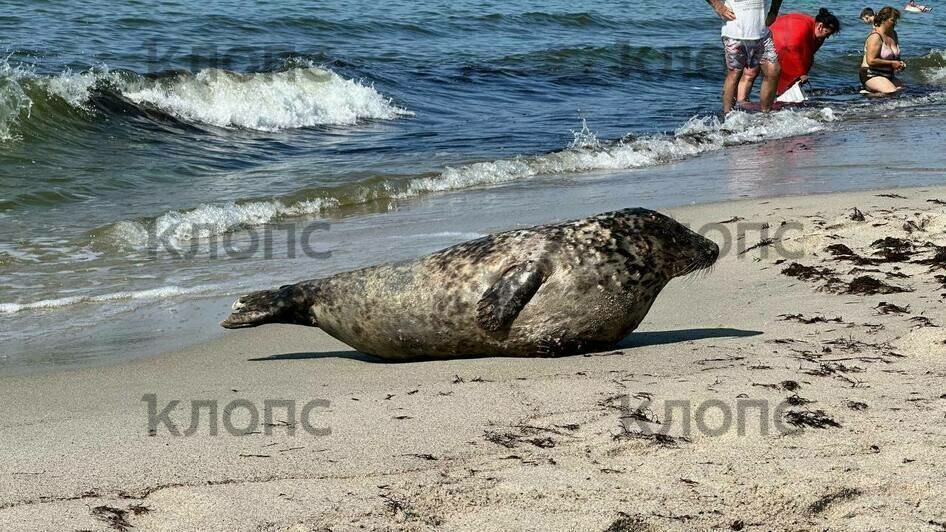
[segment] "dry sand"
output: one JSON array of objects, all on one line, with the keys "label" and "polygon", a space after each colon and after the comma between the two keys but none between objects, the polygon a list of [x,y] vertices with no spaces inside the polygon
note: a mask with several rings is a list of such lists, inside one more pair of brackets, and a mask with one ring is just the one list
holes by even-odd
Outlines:
[{"label": "dry sand", "polygon": [[[669,213],[696,226],[723,221],[731,248],[710,274],[672,281],[640,328],[614,352],[555,359],[485,359],[389,364],[358,354],[317,330],[278,326],[236,332],[198,348],[106,368],[0,379],[0,529],[270,530],[421,529],[645,530],[680,529],[875,529],[946,530],[946,418],[946,320],[942,312],[946,281],[946,223],[945,188],[894,190],[892,198],[877,191],[713,204],[673,210]],[[156,394],[159,409],[173,399],[183,403],[169,416],[180,429],[189,426],[192,401],[248,400],[262,411],[265,400],[331,401],[312,416],[312,424],[332,431],[316,438],[299,428],[290,436],[280,409],[272,426],[245,435],[213,434],[205,416],[192,436],[173,436],[164,425],[149,435],[146,394]],[[665,405],[685,401],[692,406],[689,432],[680,413],[668,421]],[[748,423],[737,423],[737,410],[764,402],[770,410],[763,424],[753,408]],[[772,242],[766,245],[758,227],[765,222]],[[724,409],[734,415],[727,430],[713,430],[725,426]],[[648,431],[668,427],[666,437]],[[864,220],[851,219],[856,206]]]}]

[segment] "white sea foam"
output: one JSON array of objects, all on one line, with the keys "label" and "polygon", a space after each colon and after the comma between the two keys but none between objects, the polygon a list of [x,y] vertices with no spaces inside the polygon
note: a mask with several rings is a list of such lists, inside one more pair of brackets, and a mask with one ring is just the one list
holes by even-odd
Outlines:
[{"label": "white sea foam", "polygon": [[387,120],[410,114],[376,91],[373,87],[342,77],[330,70],[309,67],[271,73],[241,74],[215,69],[204,70],[193,76],[174,77],[162,80],[142,80],[130,83],[123,90],[123,95],[135,103],[151,105],[185,121],[207,124],[222,127],[234,127],[264,131],[272,131],[321,125],[352,125],[364,120],[373,119]]},{"label": "white sea foam", "polygon": [[[829,107],[818,110],[793,111],[786,110],[765,115],[733,112],[723,122],[715,117],[693,117],[672,134],[646,136],[604,144],[585,126],[574,134],[573,144],[563,150],[541,155],[474,163],[457,167],[448,167],[436,176],[414,178],[406,182],[391,181],[345,193],[345,205],[381,199],[406,199],[426,194],[502,184],[534,177],[607,170],[631,169],[658,165],[733,145],[758,142],[820,131],[837,118]],[[299,202],[270,201],[199,206],[193,210],[170,211],[149,222],[118,222],[107,232],[113,240],[135,247],[144,247],[150,234],[155,234],[164,243],[185,243],[192,239],[207,238],[243,228],[269,223],[284,217],[321,214],[343,204],[339,199],[330,196]]]},{"label": "white sea foam", "polygon": [[366,120],[389,120],[413,114],[399,106],[368,84],[343,77],[330,70],[310,65],[293,68],[278,72],[243,74],[216,69],[206,69],[194,74],[185,74],[154,79],[127,72],[111,71],[104,64],[82,72],[67,70],[55,76],[39,76],[28,68],[11,65],[4,59],[0,63],[0,141],[13,138],[12,127],[24,114],[28,117],[34,103],[30,96],[36,89],[52,97],[58,97],[77,109],[89,110],[89,101],[92,89],[102,81],[133,103],[159,110],[184,121],[221,127],[271,131],[326,125],[353,125]]},{"label": "white sea foam", "polygon": [[44,87],[50,94],[57,96],[76,108],[87,109],[88,100],[91,88],[100,80],[108,78],[114,81],[118,81],[118,76],[110,73],[106,67],[102,67],[76,73],[68,69],[57,76],[39,79],[38,83]]},{"label": "white sea foam", "polygon": [[170,211],[151,221],[121,221],[110,226],[105,232],[110,242],[136,249],[142,249],[150,243],[162,246],[180,247],[195,239],[203,239],[231,232],[237,229],[261,225],[275,221],[282,217],[317,214],[329,207],[337,206],[338,202],[333,199],[315,199],[286,205],[279,201],[217,204],[205,204],[191,210]]},{"label": "white sea foam", "polygon": [[0,65],[0,141],[10,140],[15,137],[11,130],[14,123],[23,113],[28,114],[32,106],[32,102],[23,89],[19,80],[27,73],[23,69],[11,67],[5,59]]},{"label": "white sea foam", "polygon": [[767,114],[731,113],[722,123],[717,117],[693,117],[671,135],[653,135],[603,144],[585,127],[575,134],[575,140],[567,149],[537,156],[475,163],[456,168],[448,167],[440,175],[413,180],[406,189],[397,195],[401,197],[503,183],[543,175],[551,175],[606,170],[632,169],[657,165],[734,145],[763,141],[816,132],[825,128],[827,123],[837,119],[830,107],[819,110],[796,111],[788,110]]},{"label": "white sea foam", "polygon": [[74,296],[23,303],[0,303],[0,314],[12,314],[27,310],[36,310],[58,308],[87,303],[102,303],[127,300],[147,300],[164,299],[177,296],[201,293],[213,291],[216,287],[209,286],[190,288],[183,288],[176,286],[166,286],[157,288],[135,291],[127,291],[91,296]]},{"label": "white sea foam", "polygon": [[918,66],[918,72],[921,78],[933,84],[946,84],[946,50],[942,50],[932,49],[927,54],[916,59]]}]

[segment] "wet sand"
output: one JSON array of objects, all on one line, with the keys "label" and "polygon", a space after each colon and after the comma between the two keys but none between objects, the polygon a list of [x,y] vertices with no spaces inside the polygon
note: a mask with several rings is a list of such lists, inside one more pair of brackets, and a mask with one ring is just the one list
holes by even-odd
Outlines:
[{"label": "wet sand", "polygon": [[[303,530],[377,528],[662,530],[667,529],[944,529],[942,465],[946,459],[946,339],[941,311],[946,288],[946,198],[946,187],[928,187],[708,204],[665,211],[729,248],[712,272],[671,282],[639,329],[613,351],[555,359],[479,359],[391,364],[358,353],[314,329],[279,326],[233,332],[191,349],[105,367],[0,378],[0,527],[4,529],[140,529]],[[148,429],[148,394],[154,394],[158,411],[178,399],[165,424]],[[192,435],[172,435],[190,428],[192,405],[217,404],[216,435],[203,407]],[[300,421],[300,409],[312,400],[329,401],[311,411],[310,428],[331,430],[316,437]],[[292,416],[283,408],[265,425],[264,404],[287,399],[298,407]],[[222,411],[244,399],[261,415],[256,425],[240,407],[227,417]],[[692,418],[687,429],[681,404]],[[242,430],[225,430],[224,419]]]}]

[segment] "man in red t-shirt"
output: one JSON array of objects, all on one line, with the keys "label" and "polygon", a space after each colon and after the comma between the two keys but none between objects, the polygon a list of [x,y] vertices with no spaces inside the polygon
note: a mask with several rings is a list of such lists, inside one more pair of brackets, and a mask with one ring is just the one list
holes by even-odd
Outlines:
[{"label": "man in red t-shirt", "polygon": [[[776,20],[770,27],[781,67],[781,72],[776,93],[781,95],[799,81],[806,81],[814,60],[814,56],[826,39],[840,30],[840,24],[837,18],[823,7],[815,18],[801,13],[792,13],[780,16]],[[738,88],[737,101],[747,103],[755,79],[758,74],[758,69],[748,69],[744,72]]]}]

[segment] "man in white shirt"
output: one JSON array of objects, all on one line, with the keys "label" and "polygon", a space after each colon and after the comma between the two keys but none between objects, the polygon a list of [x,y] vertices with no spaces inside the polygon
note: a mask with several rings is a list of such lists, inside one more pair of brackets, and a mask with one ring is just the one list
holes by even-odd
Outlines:
[{"label": "man in white shirt", "polygon": [[769,112],[775,98],[780,69],[773,39],[768,27],[777,17],[782,0],[706,0],[724,21],[722,36],[728,72],[723,87],[723,111],[728,114],[734,105],[738,84],[744,68],[760,67],[764,77],[760,93],[760,111]]}]

